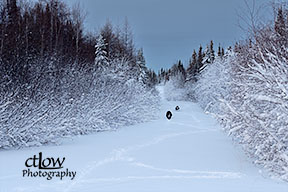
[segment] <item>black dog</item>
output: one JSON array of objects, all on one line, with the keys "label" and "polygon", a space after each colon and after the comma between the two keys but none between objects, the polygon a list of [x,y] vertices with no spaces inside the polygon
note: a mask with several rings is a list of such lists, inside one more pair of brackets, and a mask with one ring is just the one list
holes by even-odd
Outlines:
[{"label": "black dog", "polygon": [[178,106],[176,106],[175,109],[177,111],[181,108]]},{"label": "black dog", "polygon": [[166,116],[169,121],[172,117],[172,115],[171,111],[167,111]]}]

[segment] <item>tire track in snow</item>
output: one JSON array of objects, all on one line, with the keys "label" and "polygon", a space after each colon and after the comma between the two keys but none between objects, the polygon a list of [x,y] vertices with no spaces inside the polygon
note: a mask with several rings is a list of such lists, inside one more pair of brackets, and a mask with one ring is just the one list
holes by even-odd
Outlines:
[{"label": "tire track in snow", "polygon": [[232,172],[214,171],[198,171],[182,169],[168,169],[158,168],[151,165],[145,164],[140,162],[136,162],[132,164],[135,166],[140,167],[141,167],[157,171],[164,172],[182,174],[193,174],[190,176],[197,176],[210,178],[240,178],[245,175],[244,174],[237,172]]},{"label": "tire track in snow", "polygon": [[[205,129],[194,131],[188,131],[176,133],[162,135],[154,138],[152,141],[146,142],[142,144],[116,149],[112,151],[110,157],[104,159],[99,161],[92,161],[80,171],[80,174],[75,181],[67,183],[68,187],[65,187],[63,191],[68,192],[74,188],[78,184],[86,183],[90,181],[91,183],[109,181],[124,181],[133,180],[156,179],[194,179],[201,178],[212,179],[229,178],[233,179],[234,178],[238,178],[242,177],[242,173],[226,172],[217,172],[195,171],[189,170],[171,169],[167,169],[159,168],[139,162],[136,162],[133,157],[129,156],[129,152],[141,150],[141,149],[155,145],[156,145],[166,140],[177,137],[186,135],[202,133],[207,132],[215,131],[217,130]],[[185,174],[183,175],[176,175],[138,176],[130,176],[122,177],[114,178],[116,177],[108,178],[102,178],[90,179],[88,180],[84,178],[95,169],[103,165],[109,164],[117,161],[121,161],[126,162],[131,165],[153,170],[158,171],[171,173],[178,174]]]},{"label": "tire track in snow", "polygon": [[168,139],[169,139],[181,136],[194,134],[208,132],[213,131],[215,130],[204,129],[202,130],[192,131],[188,131],[176,133],[162,135],[158,137],[156,137],[149,142],[147,142],[143,144],[132,146],[125,148],[121,148],[116,150],[116,152],[122,151],[123,153],[127,153],[131,151],[139,150],[143,148],[149,147],[153,145],[159,144],[159,143]]},{"label": "tire track in snow", "polygon": [[[226,177],[214,175],[153,175],[149,176],[132,176],[120,177],[102,178],[91,179],[83,180],[79,183],[85,184],[89,183],[94,184],[98,182],[98,183],[107,182],[124,182],[134,180],[147,180],[172,179],[172,180],[177,179],[228,179],[234,179],[231,177]],[[239,177],[233,177],[236,178],[241,178]]]}]

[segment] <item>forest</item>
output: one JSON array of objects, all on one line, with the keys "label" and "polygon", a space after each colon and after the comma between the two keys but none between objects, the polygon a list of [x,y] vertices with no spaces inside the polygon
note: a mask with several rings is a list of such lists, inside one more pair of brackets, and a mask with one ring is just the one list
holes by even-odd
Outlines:
[{"label": "forest", "polygon": [[164,86],[166,100],[181,100],[197,102],[205,112],[215,117],[232,139],[242,147],[248,156],[256,163],[282,179],[288,181],[288,21],[288,4],[280,4],[274,7],[275,18],[272,22],[253,26],[247,39],[240,41],[229,47],[215,46],[212,39],[204,49],[200,44],[199,49],[192,52],[188,65],[180,60],[169,69],[160,69],[157,75],[153,70],[147,68],[143,49],[135,47],[132,33],[127,19],[121,28],[113,26],[109,21],[95,34],[84,32],[83,24],[85,15],[79,6],[69,7],[60,0],[39,1],[34,3],[14,0],[0,2],[0,149],[6,149],[45,145],[49,143],[58,143],[60,138],[97,132],[115,130],[121,126],[150,121],[157,118],[160,104],[159,94],[155,88],[158,84]]},{"label": "forest", "polygon": [[136,50],[133,41],[133,37],[128,22],[124,22],[122,29],[116,28],[108,21],[97,34],[83,33],[83,26],[84,17],[79,6],[74,6],[71,10],[66,4],[59,0],[39,1],[34,3],[14,0],[1,1],[0,14],[0,40],[1,44],[0,57],[0,148],[18,147],[40,145],[52,142],[56,143],[59,138],[71,135],[86,134],[91,132],[115,129],[121,125],[127,125],[155,118],[153,111],[157,110],[158,97],[154,88],[157,81],[157,75],[146,67],[143,49]]},{"label": "forest", "polygon": [[288,112],[288,22],[288,11],[287,4],[283,3],[273,7],[275,15],[273,22],[256,25],[250,30],[250,36],[245,40],[237,42],[233,47],[229,47],[224,51],[220,46],[216,55],[213,49],[213,41],[203,52],[201,45],[198,52],[193,52],[188,68],[184,71],[181,62],[180,62],[168,70],[163,70],[158,74],[159,78],[166,83],[165,88],[167,93],[177,93],[171,94],[166,99],[175,100],[190,100],[198,103],[203,108],[205,112],[215,117],[224,128],[227,133],[239,144],[240,144],[250,158],[258,165],[262,166],[274,175],[278,176],[282,179],[288,181],[288,122],[287,118]]}]

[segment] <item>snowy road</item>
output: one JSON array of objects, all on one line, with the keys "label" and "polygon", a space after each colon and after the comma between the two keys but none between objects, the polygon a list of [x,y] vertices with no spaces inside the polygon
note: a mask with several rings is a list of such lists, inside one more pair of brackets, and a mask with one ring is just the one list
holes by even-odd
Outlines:
[{"label": "snowy road", "polygon": [[[266,191],[281,192],[288,192],[288,184],[264,177],[255,166],[251,164],[242,151],[234,145],[212,118],[204,114],[197,104],[189,102],[170,102],[163,100],[160,119],[153,122],[122,128],[115,132],[106,132],[93,135],[78,137],[71,140],[67,140],[60,146],[49,146],[18,150],[0,151],[0,192],[11,192],[15,191],[40,192],[44,191],[51,192],[59,191],[74,192],[145,192],[182,192],[186,191],[241,192],[262,192]],[[77,171],[76,178],[72,181],[68,178],[61,180],[54,178],[49,181],[44,178],[22,178],[22,170],[26,168],[25,163],[26,159],[42,151],[44,157],[65,157],[64,167]],[[169,122],[165,117],[166,110],[173,110],[173,116]],[[174,111],[176,104],[181,108],[179,112]]]}]

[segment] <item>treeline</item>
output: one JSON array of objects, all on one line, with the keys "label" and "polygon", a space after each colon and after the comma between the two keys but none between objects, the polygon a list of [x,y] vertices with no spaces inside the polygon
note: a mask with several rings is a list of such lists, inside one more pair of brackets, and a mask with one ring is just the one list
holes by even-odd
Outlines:
[{"label": "treeline", "polygon": [[288,181],[288,176],[287,172],[288,168],[288,121],[287,119],[288,109],[288,11],[287,4],[281,4],[274,9],[275,19],[271,24],[266,24],[252,28],[250,38],[244,41],[236,43],[233,50],[229,51],[222,61],[215,62],[211,65],[201,74],[199,79],[190,90],[195,95],[196,99],[206,112],[213,114],[219,121],[225,129],[243,148],[255,163],[260,165],[275,175],[279,176],[283,180]]},{"label": "treeline", "polygon": [[57,142],[60,138],[74,135],[85,134],[97,131],[113,130],[121,126],[147,121],[156,117],[159,98],[153,86],[157,83],[157,75],[146,67],[146,63],[142,49],[137,50],[134,45],[132,33],[127,21],[124,24],[122,29],[113,27],[108,21],[96,34],[84,34],[83,27],[84,16],[82,10],[76,6],[71,9],[59,0],[40,1],[33,3],[26,3],[14,0],[1,1],[0,40],[1,45],[0,60],[0,149],[40,145],[52,142]]},{"label": "treeline", "polygon": [[274,7],[275,18],[272,22],[264,24],[254,24],[247,39],[239,42],[225,50],[219,46],[217,54],[214,53],[212,40],[203,53],[201,45],[198,52],[194,51],[188,67],[185,71],[181,62],[180,62],[167,71],[161,70],[159,76],[160,80],[165,82],[165,89],[169,97],[166,99],[177,100],[192,100],[198,102],[205,112],[214,115],[231,137],[242,146],[246,153],[257,164],[262,166],[273,174],[288,182],[288,176],[287,172],[288,168],[288,122],[287,118],[288,110],[288,9],[287,4],[282,3]]},{"label": "treeline", "polygon": [[[65,4],[59,0],[40,1],[35,3],[11,0],[1,1],[0,8],[0,45],[1,79],[7,81],[11,84],[23,84],[31,82],[33,74],[37,68],[43,68],[41,61],[50,60],[57,61],[56,71],[60,77],[62,72],[69,63],[76,63],[78,67],[94,68],[95,48],[96,40],[97,36],[92,34],[83,34],[83,24],[85,16],[79,6],[75,6],[71,9]],[[133,36],[126,21],[122,30],[114,30],[111,24],[108,22],[99,33],[105,38],[107,57],[111,61],[117,58],[124,58],[130,62],[129,66],[137,66],[137,51],[133,44]],[[146,74],[152,77],[155,74],[151,71]]]},{"label": "treeline", "polygon": [[2,68],[1,72],[8,76],[14,83],[29,83],[31,68],[36,68],[32,64],[37,61],[44,60],[51,57],[56,58],[59,62],[59,69],[64,67],[69,62],[93,62],[94,56],[93,56],[95,39],[91,37],[83,35],[83,21],[84,17],[82,16],[79,8],[75,7],[72,11],[62,2],[57,0],[53,0],[37,2],[35,4],[22,2],[14,0],[9,0],[5,1],[2,1],[0,9],[1,14],[0,23],[0,38],[1,44],[0,55]]},{"label": "treeline", "polygon": [[158,81],[159,83],[168,81],[172,78],[177,79],[180,87],[183,87],[186,82],[193,83],[195,83],[199,78],[199,76],[204,69],[210,64],[214,62],[216,58],[218,59],[222,59],[225,55],[225,53],[224,48],[219,45],[217,50],[217,54],[214,50],[214,44],[212,40],[211,40],[209,45],[207,45],[205,50],[202,49],[204,48],[200,45],[199,49],[197,52],[194,50],[190,59],[189,60],[188,66],[185,70],[185,68],[181,60],[178,61],[178,63],[174,64],[170,69],[166,70],[162,68],[160,70],[158,73]]}]

